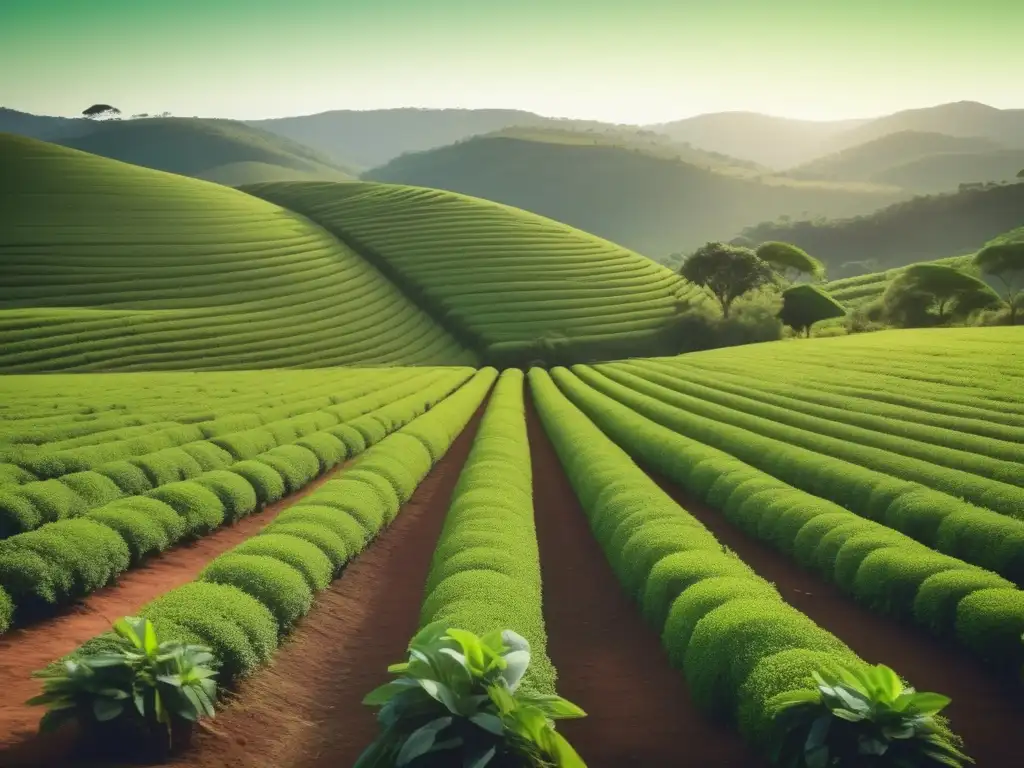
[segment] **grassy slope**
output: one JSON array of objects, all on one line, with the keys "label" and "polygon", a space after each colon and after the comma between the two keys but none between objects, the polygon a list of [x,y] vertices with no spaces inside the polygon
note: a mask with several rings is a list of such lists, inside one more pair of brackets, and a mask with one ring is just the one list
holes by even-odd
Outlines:
[{"label": "grassy slope", "polygon": [[1019,170],[1024,169],[1024,149],[997,149],[981,152],[941,153],[916,159],[893,167],[877,175],[875,181],[924,192],[937,192],[955,190],[960,183],[970,183],[990,181],[1014,181]]},{"label": "grassy slope", "polygon": [[0,258],[4,279],[0,287],[0,372],[67,370],[190,369],[319,366],[353,363],[472,363],[472,357],[367,263],[320,228],[293,213],[229,188],[132,166],[26,138],[0,135]]},{"label": "grassy slope", "polygon": [[538,213],[612,240],[661,260],[672,252],[691,249],[710,239],[727,239],[752,221],[788,216],[848,216],[869,212],[900,198],[902,193],[889,189],[854,187],[773,178],[739,177],[748,170],[725,169],[705,163],[703,167],[667,156],[665,146],[645,147],[514,138],[499,135],[474,139],[452,146],[403,157],[364,175],[371,180],[435,187],[494,200]]},{"label": "grassy slope", "polygon": [[412,295],[459,336],[494,362],[529,362],[530,344],[549,334],[567,336],[572,355],[641,353],[670,324],[681,279],[651,260],[582,231],[510,207],[438,190],[379,184],[280,183],[246,187],[247,191],[306,215],[381,264]]},{"label": "grassy slope", "polygon": [[978,245],[1024,223],[1024,182],[984,189],[968,189],[961,192],[917,198],[890,206],[867,216],[833,221],[768,222],[746,229],[743,235],[755,242],[779,240],[795,243],[824,261],[835,278],[894,268],[918,262],[974,252]]},{"label": "grassy slope", "polygon": [[[825,285],[824,289],[849,309],[855,309],[881,297],[890,283],[908,267],[900,267],[889,270],[834,280]],[[984,277],[973,263],[974,253],[938,259],[929,262],[953,267],[979,277]],[[1024,227],[1020,227],[993,239],[990,243],[1024,241]]]},{"label": "grassy slope", "polygon": [[322,154],[289,139],[235,121],[183,118],[147,118],[123,121],[99,122],[91,134],[61,141],[65,145],[95,154],[155,169],[234,185],[261,181],[314,179],[339,181],[352,178],[351,173]]}]

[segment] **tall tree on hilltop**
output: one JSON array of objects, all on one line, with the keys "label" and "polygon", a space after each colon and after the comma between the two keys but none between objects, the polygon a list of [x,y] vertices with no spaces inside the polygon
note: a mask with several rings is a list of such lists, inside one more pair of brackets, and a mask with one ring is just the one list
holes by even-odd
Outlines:
[{"label": "tall tree on hilltop", "polygon": [[777,317],[785,324],[808,337],[814,324],[821,321],[845,316],[846,312],[845,308],[831,296],[816,286],[808,284],[801,284],[790,287],[782,293],[783,305]]},{"label": "tall tree on hilltop", "polygon": [[92,119],[99,119],[112,118],[121,114],[121,110],[113,106],[105,104],[93,104],[81,113],[86,117]]},{"label": "tall tree on hilltop", "polygon": [[979,251],[975,257],[974,263],[985,274],[994,277],[1002,284],[1004,297],[1009,307],[1009,318],[1011,326],[1016,323],[1016,315],[1018,307],[1024,301],[1024,241],[991,244]]},{"label": "tall tree on hilltop", "polygon": [[767,262],[781,275],[791,283],[804,276],[816,281],[824,280],[825,269],[822,263],[797,246],[785,242],[769,241],[758,246],[755,251],[758,257]]},{"label": "tall tree on hilltop", "polygon": [[687,257],[678,273],[689,281],[706,289],[715,297],[721,306],[723,317],[728,318],[732,304],[739,297],[755,289],[775,283],[776,275],[771,266],[749,248],[729,245],[721,242],[709,242]]},{"label": "tall tree on hilltop", "polygon": [[965,318],[975,311],[998,305],[1001,298],[984,281],[949,266],[929,263],[923,263],[907,267],[890,283],[883,296],[885,311],[891,320],[904,327],[916,327],[943,323],[952,318]]}]

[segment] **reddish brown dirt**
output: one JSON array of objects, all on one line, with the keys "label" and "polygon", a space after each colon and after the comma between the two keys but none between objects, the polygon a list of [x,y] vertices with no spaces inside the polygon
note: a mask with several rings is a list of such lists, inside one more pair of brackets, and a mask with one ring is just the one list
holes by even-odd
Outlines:
[{"label": "reddish brown dirt", "polygon": [[559,727],[590,768],[667,768],[676,766],[745,768],[764,764],[743,745],[734,729],[707,720],[693,705],[683,676],[671,667],[655,631],[643,622],[637,606],[631,602],[619,584],[589,528],[585,516],[531,403],[528,404],[528,426],[534,477],[534,501],[542,574],[549,655],[558,671],[558,692],[584,709],[589,715],[581,720],[560,722]]},{"label": "reddish brown dirt", "polygon": [[1024,705],[1017,680],[1000,680],[973,659],[961,648],[939,641],[922,630],[873,613],[815,574],[803,569],[788,557],[742,531],[717,512],[691,497],[668,480],[651,473],[652,478],[683,507],[761,576],[774,583],[785,600],[825,629],[841,639],[865,661],[884,664],[894,669],[919,690],[936,692],[951,697],[953,703],[945,710],[955,731],[963,737],[966,751],[980,768],[1003,768],[1017,763],[1024,752]]},{"label": "reddish brown dirt", "polygon": [[389,679],[386,666],[404,659],[408,641],[416,631],[431,559],[454,489],[479,424],[482,408],[443,458],[425,478],[393,523],[347,568],[343,576],[319,596],[311,613],[277,652],[272,665],[242,683],[233,697],[188,754],[171,764],[180,768],[335,768],[350,766],[378,733],[375,712],[360,703],[365,694]]},{"label": "reddish brown dirt", "polygon": [[0,680],[4,684],[0,699],[0,765],[6,765],[3,749],[33,736],[43,708],[25,706],[24,702],[41,692],[40,682],[29,675],[72,651],[84,642],[109,629],[113,621],[125,615],[132,615],[142,606],[159,595],[193,580],[211,560],[256,534],[273,520],[281,511],[317,489],[347,465],[342,464],[297,492],[234,524],[220,529],[198,540],[163,552],[121,576],[116,583],[95,592],[59,613],[0,636]]}]

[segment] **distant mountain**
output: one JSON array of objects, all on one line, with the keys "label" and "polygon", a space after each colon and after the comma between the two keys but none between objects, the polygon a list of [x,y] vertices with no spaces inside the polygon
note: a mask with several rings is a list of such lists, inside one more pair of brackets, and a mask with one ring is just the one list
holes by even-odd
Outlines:
[{"label": "distant mountain", "polygon": [[1000,145],[990,139],[978,137],[961,137],[938,133],[907,130],[889,134],[835,153],[821,157],[787,171],[786,175],[794,178],[849,181],[875,181],[878,175],[896,167],[938,154],[949,153],[975,153],[1001,149]]},{"label": "distant mountain", "polygon": [[833,279],[905,266],[915,262],[971,253],[981,244],[1008,231],[1024,225],[1024,182],[1004,185],[979,186],[948,194],[916,197],[867,215],[843,220],[764,223],[744,230],[743,237],[754,244],[775,239],[794,243],[825,262]]},{"label": "distant mountain", "polygon": [[815,121],[790,119],[749,112],[724,112],[701,115],[667,123],[648,125],[649,129],[665,134],[678,141],[686,142],[698,147],[753,161],[777,169],[788,168],[810,160],[824,153],[830,139],[863,124],[865,120]]},{"label": "distant mountain", "polygon": [[485,109],[425,109],[401,108],[369,111],[336,110],[313,115],[252,121],[248,124],[288,137],[326,153],[337,159],[365,169],[381,165],[405,153],[425,150],[448,145],[467,138],[515,126],[559,126],[581,128],[604,128],[610,125],[594,121],[578,121],[544,117],[528,111]]},{"label": "distant mountain", "polygon": [[597,133],[518,129],[475,138],[442,148],[406,155],[362,175],[364,179],[446,189],[509,204],[570,224],[663,261],[672,252],[691,249],[710,239],[727,239],[752,220],[785,216],[848,216],[869,212],[900,199],[902,192],[888,188],[795,181],[759,174],[755,165],[677,145],[658,137],[644,143],[637,133]]},{"label": "distant mountain", "polygon": [[82,136],[57,140],[61,144],[95,154],[150,168],[214,181],[232,186],[265,181],[300,180],[344,180],[354,178],[348,170],[320,153],[291,140],[235,121],[193,118],[145,118],[120,121],[105,121],[94,124],[92,132]]},{"label": "distant mountain", "polygon": [[0,133],[9,133],[49,141],[57,141],[61,139],[84,135],[92,131],[97,123],[83,118],[70,118],[36,115],[0,107]]},{"label": "distant mountain", "polygon": [[1024,148],[1024,109],[1001,110],[981,103],[965,101],[925,108],[902,111],[855,126],[832,137],[831,146],[832,151],[837,151],[871,141],[893,133],[908,131],[940,133],[956,137],[986,138],[1007,148]]},{"label": "distant mountain", "polygon": [[937,192],[954,190],[962,183],[1013,181],[1024,166],[1024,149],[999,149],[985,152],[942,153],[920,158],[891,168],[875,176],[875,181],[921,192]]}]

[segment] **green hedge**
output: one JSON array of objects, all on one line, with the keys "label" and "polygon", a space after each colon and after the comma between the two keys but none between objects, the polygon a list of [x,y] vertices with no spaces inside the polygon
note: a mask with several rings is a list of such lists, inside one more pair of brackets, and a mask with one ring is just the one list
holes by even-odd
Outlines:
[{"label": "green hedge", "polygon": [[[228,683],[267,662],[282,636],[309,610],[314,594],[342,569],[345,562],[360,552],[395,515],[390,506],[395,493],[389,480],[370,469],[350,470],[340,480],[327,483],[301,502],[284,510],[258,534],[210,563],[197,581],[172,590],[144,607],[140,614],[153,620],[163,638],[205,642],[223,660],[221,683]],[[418,435],[430,435],[436,444],[451,443],[479,406],[497,373],[492,369],[477,373],[472,380],[436,407],[407,426]],[[367,465],[380,468],[380,456],[400,465],[419,482],[429,469],[418,456],[394,447],[409,445],[399,432],[367,451]],[[200,495],[206,507],[214,500],[221,505],[215,494],[193,481],[168,485],[149,494],[191,514]],[[349,480],[344,489],[363,488],[358,508],[366,513],[366,519],[380,520],[379,526],[370,530],[341,508],[316,503],[318,499],[338,496],[337,487],[349,475],[363,474],[364,480]],[[82,647],[102,647],[107,641],[102,635]]]},{"label": "green hedge", "polygon": [[95,471],[83,471],[62,476],[58,480],[83,499],[87,508],[95,508],[108,503],[124,495],[123,491],[108,477]]},{"label": "green hedge", "polygon": [[[680,507],[603,432],[605,418],[596,425],[564,396],[545,371],[533,368],[529,374],[531,389],[543,424],[590,521],[592,531],[628,594],[642,604],[646,618],[658,629],[671,662],[686,676],[695,702],[707,713],[728,717],[737,723],[744,738],[761,751],[767,750],[770,718],[767,702],[777,693],[811,687],[813,681],[806,667],[767,676],[761,671],[782,653],[827,651],[830,658],[858,664],[858,658],[839,640],[787,605],[770,585],[719,544],[703,525]],[[752,706],[746,691],[755,678],[759,684],[757,704]],[[680,456],[665,456],[663,462],[679,462]],[[663,443],[652,446],[652,450],[665,451]]]},{"label": "green hedge", "polygon": [[252,484],[239,474],[228,470],[212,470],[196,478],[195,482],[214,492],[224,506],[226,522],[233,522],[256,511],[259,503],[256,492]]},{"label": "green hedge", "polygon": [[542,608],[541,575],[532,501],[532,476],[523,397],[523,373],[513,368],[502,374],[497,383],[458,483],[432,560],[420,622],[422,627],[437,621],[481,634],[498,629],[511,629],[523,635],[531,644],[532,660],[523,683],[529,691],[554,694],[556,672],[546,652],[547,641]]},{"label": "green hedge", "polygon": [[[730,455],[655,423],[609,396],[595,390],[566,369],[555,369],[551,374],[561,390],[609,436],[638,459],[667,476],[697,498],[720,510],[735,525],[816,571],[876,611],[914,620],[938,637],[959,638],[967,649],[977,652],[977,646],[965,643],[957,625],[957,605],[973,592],[993,586],[1012,588],[1013,583],[975,566],[934,551],[912,539],[877,522],[859,516],[831,502],[796,489]],[[1002,665],[1013,662],[1011,658],[997,659],[986,651],[984,659]],[[982,574],[981,579],[966,578],[968,574]]]},{"label": "green hedge", "polygon": [[149,492],[147,496],[163,502],[173,508],[186,522],[188,535],[198,537],[205,535],[222,524],[225,519],[225,507],[217,494],[195,481],[182,481],[164,485]]}]

